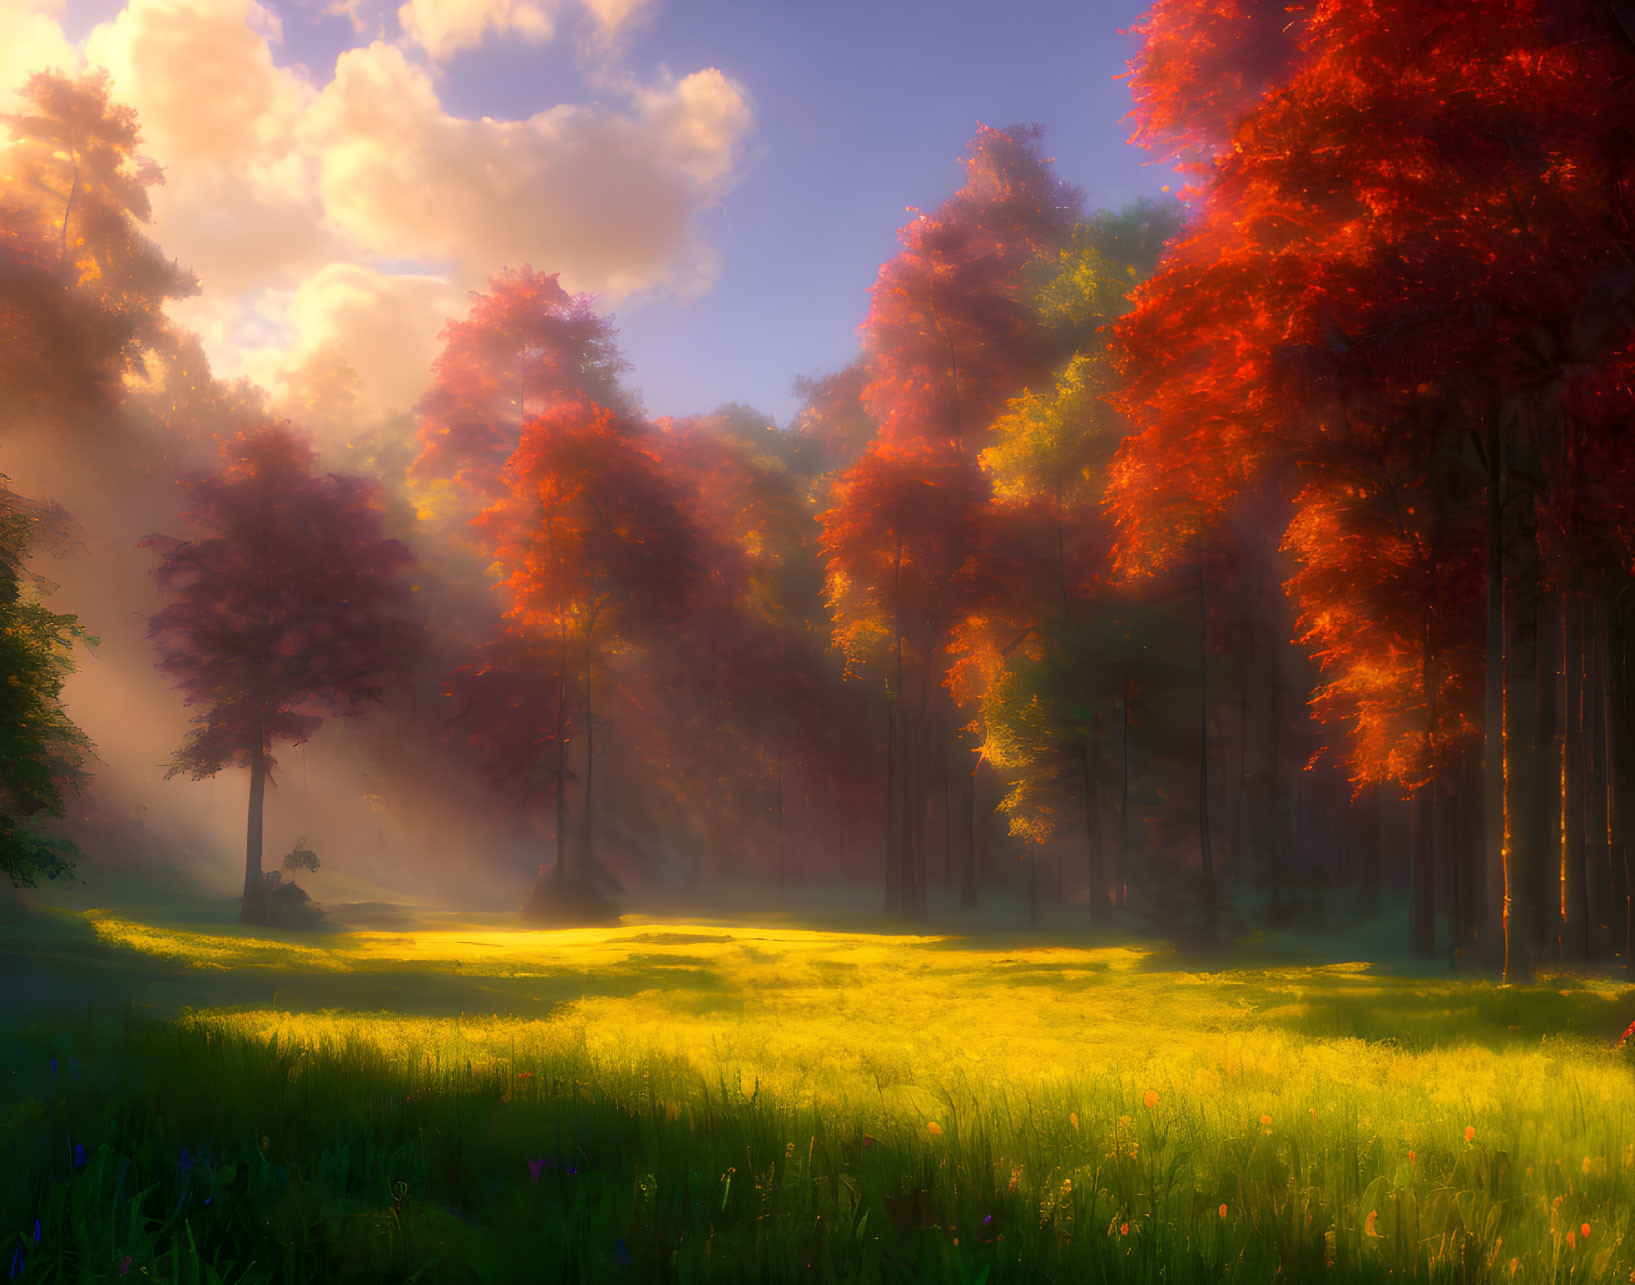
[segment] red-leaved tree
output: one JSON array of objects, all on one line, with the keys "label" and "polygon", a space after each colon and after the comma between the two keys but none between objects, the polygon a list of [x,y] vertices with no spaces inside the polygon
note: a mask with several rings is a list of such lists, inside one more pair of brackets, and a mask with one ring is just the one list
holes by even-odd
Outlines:
[{"label": "red-leaved tree", "polygon": [[266,426],[223,443],[221,467],[187,483],[192,507],[182,516],[202,533],[191,540],[155,534],[141,542],[161,557],[154,575],[170,602],[149,621],[161,668],[184,691],[187,704],[199,708],[195,729],[174,756],[169,773],[202,779],[233,765],[251,769],[242,920],[263,923],[268,911],[261,865],[263,799],[275,744],[304,742],[327,716],[354,716],[375,700],[414,638],[406,609],[409,589],[403,574],[412,559],[402,544],[384,536],[376,484],[364,478],[317,472],[308,442],[285,426]]}]

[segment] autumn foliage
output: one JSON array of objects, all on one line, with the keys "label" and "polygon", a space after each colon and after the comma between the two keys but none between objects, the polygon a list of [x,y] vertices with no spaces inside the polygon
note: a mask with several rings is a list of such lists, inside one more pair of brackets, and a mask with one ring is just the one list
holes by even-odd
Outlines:
[{"label": "autumn foliage", "polygon": [[356,715],[378,698],[412,644],[404,572],[411,558],[402,544],[385,536],[376,485],[360,477],[316,474],[311,448],[287,427],[267,426],[223,443],[219,468],[188,483],[190,506],[182,518],[200,532],[193,538],[154,535],[142,542],[160,558],[153,575],[169,601],[149,622],[161,669],[184,691],[186,704],[197,709],[194,730],[172,760],[171,773],[207,778],[232,765],[252,769],[252,795],[245,909],[253,917],[260,894],[260,787],[277,744],[305,742],[326,717]]}]

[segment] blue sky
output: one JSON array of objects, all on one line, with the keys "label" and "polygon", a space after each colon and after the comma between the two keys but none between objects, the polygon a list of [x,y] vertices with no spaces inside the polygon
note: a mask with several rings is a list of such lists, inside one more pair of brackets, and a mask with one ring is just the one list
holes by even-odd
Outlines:
[{"label": "blue sky", "polygon": [[737,399],[785,419],[794,404],[789,389],[794,375],[829,371],[850,361],[879,264],[897,250],[895,235],[908,206],[933,208],[963,182],[959,159],[978,122],[998,126],[1038,122],[1061,176],[1085,190],[1091,207],[1115,207],[1141,194],[1156,194],[1172,177],[1127,143],[1129,99],[1123,74],[1133,40],[1120,34],[1145,7],[1135,3],[820,3],[703,1],[669,6],[630,48],[629,61],[719,66],[747,88],[755,107],[760,157],[707,230],[724,255],[722,273],[710,294],[691,303],[659,302],[620,310],[624,339],[652,412],[704,410],[725,399]]},{"label": "blue sky", "polygon": [[[1002,5],[950,0],[457,0],[473,12],[542,14],[551,38],[490,26],[481,42],[447,49],[405,32],[395,0],[350,0],[356,19],[324,9],[333,0],[263,0],[283,38],[244,44],[244,25],[263,28],[252,0],[67,0],[56,16],[67,39],[114,69],[117,95],[136,104],[171,182],[156,198],[160,243],[201,272],[207,294],[183,320],[201,331],[222,372],[266,375],[284,359],[265,336],[349,335],[380,365],[400,350],[387,325],[392,311],[446,314],[492,271],[526,254],[539,269],[624,284],[606,294],[649,413],[683,415],[742,401],[785,423],[796,408],[793,379],[837,369],[853,357],[870,286],[911,206],[933,208],[962,182],[961,155],[977,124],[1039,123],[1061,176],[1085,191],[1090,208],[1115,207],[1174,180],[1127,141],[1129,28],[1145,7],[1133,0],[1020,0]],[[734,91],[747,103],[748,119],[716,116],[715,151],[695,161],[680,196],[660,163],[630,188],[671,194],[680,212],[632,235],[630,272],[584,255],[585,229],[553,175],[583,172],[588,183],[625,181],[583,159],[542,161],[492,225],[515,232],[503,246],[461,229],[488,227],[480,210],[442,211],[443,256],[413,261],[413,214],[393,219],[447,168],[459,120],[524,121],[555,108],[577,113],[574,138],[596,138],[600,111],[635,138],[654,131],[640,104],[714,68],[712,111]],[[284,77],[259,89],[279,128],[261,128],[223,101],[220,140],[206,137],[189,115],[202,105],[164,100],[154,80],[180,80],[217,58],[234,60],[225,82]],[[421,148],[392,189],[393,155],[364,158],[345,144],[379,85],[413,103],[416,76],[436,95],[406,145]],[[353,210],[317,181],[294,181],[296,155],[353,175],[375,204]],[[256,148],[254,177],[235,188],[208,164],[221,139]],[[496,128],[473,140],[490,157],[513,157],[533,134]],[[606,7],[637,10],[608,45],[585,39]],[[531,208],[548,206],[537,236],[515,230]],[[374,290],[374,314],[340,314]],[[403,288],[379,277],[418,270],[423,277]],[[355,61],[346,93],[336,70],[340,55]],[[711,285],[698,291],[700,257],[713,262]],[[414,0],[448,14],[456,0]],[[261,278],[249,269],[257,252],[267,255]],[[196,210],[219,201],[208,228]],[[588,203],[607,217],[607,192]],[[21,0],[46,13],[53,0]],[[320,283],[295,299],[299,281]]]}]

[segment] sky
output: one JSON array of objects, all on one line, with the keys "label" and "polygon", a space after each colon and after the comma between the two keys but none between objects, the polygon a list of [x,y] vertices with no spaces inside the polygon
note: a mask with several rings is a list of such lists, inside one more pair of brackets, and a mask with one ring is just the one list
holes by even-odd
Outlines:
[{"label": "sky", "polygon": [[794,378],[836,370],[854,357],[871,285],[911,207],[932,209],[960,185],[963,148],[978,124],[1040,123],[1060,176],[1084,190],[1090,208],[1113,208],[1175,180],[1127,142],[1129,28],[1145,6],[1132,0],[871,0],[42,0],[0,0],[0,112],[31,69],[106,67],[117,99],[138,109],[147,153],[167,172],[154,195],[154,239],[201,278],[201,295],[172,306],[173,316],[200,333],[219,375],[246,374],[269,386],[323,343],[337,344],[362,374],[369,401],[379,410],[407,408],[423,390],[439,327],[499,268],[530,262],[614,313],[648,414],[685,415],[740,401],[785,424],[795,411]]}]

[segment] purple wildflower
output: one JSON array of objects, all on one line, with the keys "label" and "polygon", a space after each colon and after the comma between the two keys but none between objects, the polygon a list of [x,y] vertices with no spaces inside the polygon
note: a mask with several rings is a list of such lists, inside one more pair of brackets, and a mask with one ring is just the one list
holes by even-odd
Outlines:
[{"label": "purple wildflower", "polygon": [[531,1181],[538,1183],[541,1173],[549,1166],[549,1159],[545,1157],[535,1159],[525,1159],[530,1172]]},{"label": "purple wildflower", "polygon": [[87,1159],[84,1146],[81,1144],[76,1144],[74,1151],[73,1167],[77,1171],[81,1171],[85,1169],[87,1164]]}]

